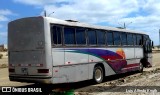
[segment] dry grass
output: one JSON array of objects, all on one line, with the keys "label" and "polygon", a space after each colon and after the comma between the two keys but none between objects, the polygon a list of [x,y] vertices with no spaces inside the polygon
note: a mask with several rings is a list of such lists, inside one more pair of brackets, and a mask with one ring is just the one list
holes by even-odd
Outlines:
[{"label": "dry grass", "polygon": [[3,55],[4,54],[0,54],[0,59],[2,59]]},{"label": "dry grass", "polygon": [[7,68],[8,66],[8,64],[0,64],[0,68]]}]

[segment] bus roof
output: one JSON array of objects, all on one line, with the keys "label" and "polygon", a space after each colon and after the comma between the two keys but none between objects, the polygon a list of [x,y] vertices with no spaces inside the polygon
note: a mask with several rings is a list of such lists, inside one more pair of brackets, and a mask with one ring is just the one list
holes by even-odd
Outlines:
[{"label": "bus roof", "polygon": [[80,22],[73,20],[62,20],[51,17],[43,17],[48,23],[55,24],[65,25],[70,26],[83,27],[88,28],[99,29],[112,31],[127,32],[132,33],[143,34],[148,35],[146,33],[139,31],[125,29],[121,29],[113,27],[101,26],[97,25],[93,25],[85,23]]},{"label": "bus roof", "polygon": [[146,34],[146,33],[139,31],[125,29],[121,29],[112,27],[101,26],[97,25],[91,25],[86,23],[82,23],[77,21],[71,20],[67,20],[67,21],[54,18],[50,17],[44,17],[49,23],[58,24],[66,25],[71,26],[83,27],[90,28],[98,29],[107,30],[114,31],[127,32],[141,34]]}]

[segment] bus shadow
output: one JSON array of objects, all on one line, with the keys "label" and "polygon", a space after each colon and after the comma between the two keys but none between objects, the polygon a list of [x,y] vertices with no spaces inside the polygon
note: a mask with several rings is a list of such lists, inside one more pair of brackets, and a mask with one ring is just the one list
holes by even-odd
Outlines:
[{"label": "bus shadow", "polygon": [[[52,95],[53,92],[58,91],[63,91],[72,90],[76,92],[78,91],[83,92],[83,90],[77,90],[79,89],[87,87],[88,88],[92,88],[97,86],[93,86],[96,84],[92,81],[94,80],[88,80],[86,81],[78,82],[74,83],[70,83],[56,84],[52,85],[54,84],[33,84],[24,86],[14,87],[17,88],[41,88],[42,92],[38,92],[32,93],[31,92],[27,93],[22,93],[24,92],[18,93],[14,92],[10,93],[5,93],[7,92],[3,93],[2,91],[0,91],[0,95],[30,95],[28,94],[33,95]],[[127,73],[115,75],[105,77],[104,81],[103,83],[115,80],[122,78],[126,78],[124,77],[128,76],[138,73],[136,72],[130,72],[128,73]],[[99,92],[99,90],[94,90],[94,92]],[[98,85],[97,87],[99,87]]]}]

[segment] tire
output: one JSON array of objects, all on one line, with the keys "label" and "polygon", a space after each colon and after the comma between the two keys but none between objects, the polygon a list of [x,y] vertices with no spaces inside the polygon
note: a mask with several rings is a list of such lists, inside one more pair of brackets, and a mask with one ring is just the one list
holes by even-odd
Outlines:
[{"label": "tire", "polygon": [[104,77],[104,73],[102,67],[100,66],[96,66],[94,69],[93,76],[94,82],[97,83],[101,83],[102,82]]},{"label": "tire", "polygon": [[143,68],[144,68],[143,64],[140,62],[139,72],[142,73],[143,72]]}]

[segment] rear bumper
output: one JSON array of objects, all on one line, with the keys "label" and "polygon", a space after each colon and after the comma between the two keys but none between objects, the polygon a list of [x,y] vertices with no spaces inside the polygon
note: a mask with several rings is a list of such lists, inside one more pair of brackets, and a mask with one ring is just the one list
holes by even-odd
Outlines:
[{"label": "rear bumper", "polygon": [[10,75],[9,77],[10,81],[24,82],[33,83],[43,83],[50,84],[51,82],[52,77],[48,76],[12,76]]}]

